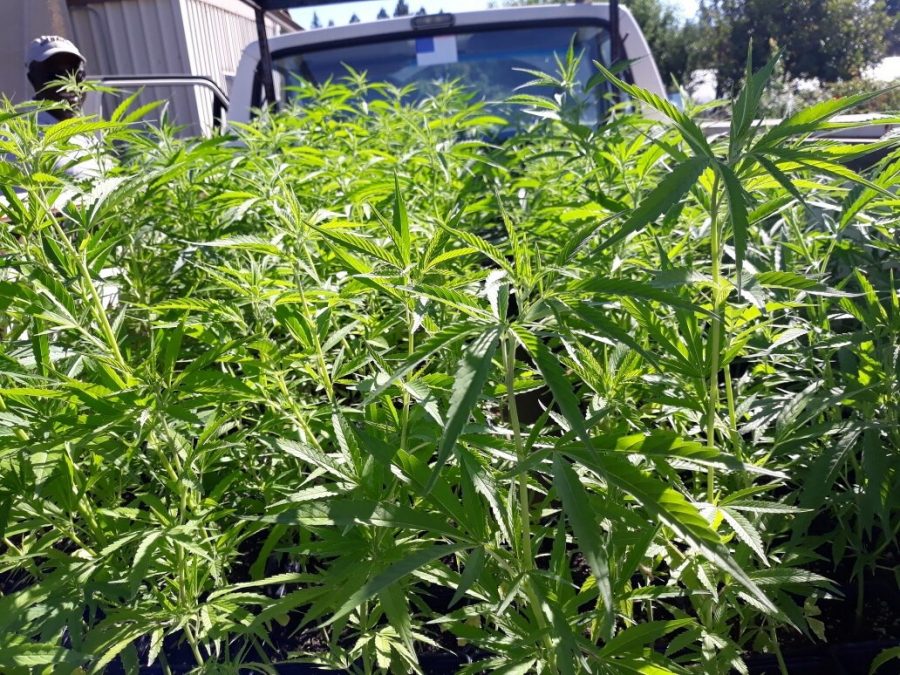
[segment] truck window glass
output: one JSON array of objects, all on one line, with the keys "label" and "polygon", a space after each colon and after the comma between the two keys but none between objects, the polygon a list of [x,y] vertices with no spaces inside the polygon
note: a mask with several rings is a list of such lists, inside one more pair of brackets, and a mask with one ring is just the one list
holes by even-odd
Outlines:
[{"label": "truck window glass", "polygon": [[[388,82],[401,87],[412,84],[416,87],[415,97],[421,98],[432,92],[436,82],[458,79],[481,99],[489,103],[500,102],[534,77],[515,69],[524,68],[553,73],[557,71],[556,58],[564,59],[571,40],[575,38],[575,51],[582,55],[579,78],[585,84],[596,70],[592,61],[609,62],[609,33],[603,25],[565,25],[516,27],[432,36],[403,35],[392,39],[374,38],[364,43],[331,48],[275,53],[273,63],[276,71],[283,75],[286,84],[298,78],[317,83],[346,76],[346,66],[367,73],[369,81]],[[586,111],[588,122],[597,121],[606,104],[599,86],[592,110]],[[526,94],[553,95],[549,89],[528,88]],[[290,104],[293,94],[288,86],[281,94],[281,100]]]}]

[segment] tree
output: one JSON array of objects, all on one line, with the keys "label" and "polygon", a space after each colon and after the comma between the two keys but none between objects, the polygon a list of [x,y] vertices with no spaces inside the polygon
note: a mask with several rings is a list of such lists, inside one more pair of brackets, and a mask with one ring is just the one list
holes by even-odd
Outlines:
[{"label": "tree", "polygon": [[408,5],[402,0],[398,0],[393,15],[395,17],[409,16],[410,12]]},{"label": "tree", "polygon": [[310,28],[315,29],[320,28],[323,26],[322,25],[319,18],[317,13],[314,12]]},{"label": "tree", "polygon": [[358,23],[360,22],[360,18],[358,17],[356,13],[354,13],[349,20],[349,23],[352,24]]},{"label": "tree", "polygon": [[423,5],[419,7],[421,8],[417,11],[416,16],[423,16],[427,15],[427,12]]},{"label": "tree", "polygon": [[888,54],[895,55],[900,51],[900,0],[886,0],[886,11],[890,19],[890,25],[888,37]]},{"label": "tree", "polygon": [[752,44],[752,65],[758,69],[768,60],[774,47],[782,49],[785,72],[792,77],[815,78],[829,82],[857,77],[863,68],[879,60],[885,54],[887,35],[894,25],[882,0],[737,0],[701,0],[699,21],[703,35],[697,42],[700,56],[717,70],[720,93],[728,93],[736,87],[744,75],[748,47]]},{"label": "tree", "polygon": [[377,18],[378,20],[382,20],[390,18],[386,10],[385,10],[383,6],[378,13]]},{"label": "tree", "polygon": [[682,20],[672,5],[660,0],[623,0],[623,5],[630,10],[645,36],[665,86],[671,88],[674,80],[685,83],[693,66],[694,47],[698,33],[698,28],[695,22]]},{"label": "tree", "polygon": [[[693,46],[698,34],[697,24],[691,21],[686,22],[681,19],[673,5],[667,0],[622,0],[622,5],[631,11],[646,38],[664,84],[671,89],[674,79],[681,82],[686,80],[693,65]],[[509,6],[547,4],[553,0],[507,0],[502,4]]]}]

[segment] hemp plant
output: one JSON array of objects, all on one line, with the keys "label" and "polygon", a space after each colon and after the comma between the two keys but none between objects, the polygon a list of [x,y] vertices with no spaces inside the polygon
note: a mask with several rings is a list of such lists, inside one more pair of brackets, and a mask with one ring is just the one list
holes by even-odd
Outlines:
[{"label": "hemp plant", "polygon": [[[898,508],[896,224],[893,193],[900,175],[893,140],[860,147],[815,138],[865,95],[819,104],[766,128],[753,120],[773,63],[747,77],[725,138],[707,138],[698,120],[601,67],[588,86],[625,92],[602,124],[587,124],[572,52],[555,73],[534,75],[566,96],[544,99],[520,92],[508,104],[538,115],[510,136],[497,133],[506,121],[454,82],[424,96],[351,72],[340,82],[293,87],[295,106],[209,139],[177,139],[171,129],[141,125],[126,101],[109,121],[76,119],[40,133],[28,111],[8,107],[0,114],[0,150],[13,158],[0,169],[0,252],[0,670],[57,668],[99,673],[110,667],[276,672],[280,662],[310,663],[350,672],[424,672],[434,654],[456,654],[460,672],[746,672],[747,652],[779,651],[783,635],[827,636],[821,613],[840,591],[826,576],[847,560],[863,589],[867,572],[884,568],[896,547]],[[75,135],[102,132],[106,173],[92,185],[74,182],[57,165]],[[858,172],[851,167],[878,150],[887,157]]]}]

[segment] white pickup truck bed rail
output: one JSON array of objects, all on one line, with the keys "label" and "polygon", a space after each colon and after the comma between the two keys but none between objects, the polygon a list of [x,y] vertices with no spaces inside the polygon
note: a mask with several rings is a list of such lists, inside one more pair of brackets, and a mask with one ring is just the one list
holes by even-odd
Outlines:
[{"label": "white pickup truck bed rail", "polygon": [[[845,128],[838,128],[812,134],[813,137],[824,138],[839,140],[845,143],[872,143],[897,130],[898,126],[894,123],[895,117],[879,113],[863,113],[836,116],[829,122],[852,125]],[[701,120],[700,125],[707,137],[727,136],[730,130],[730,120]],[[775,118],[764,118],[754,123],[766,129],[777,126],[782,120]],[[889,120],[880,124],[871,124],[881,119]],[[867,126],[855,126],[864,124]]]}]

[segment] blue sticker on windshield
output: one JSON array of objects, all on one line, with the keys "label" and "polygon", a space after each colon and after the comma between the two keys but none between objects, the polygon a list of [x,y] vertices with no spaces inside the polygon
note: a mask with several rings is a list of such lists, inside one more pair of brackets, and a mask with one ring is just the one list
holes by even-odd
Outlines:
[{"label": "blue sticker on windshield", "polygon": [[457,38],[454,34],[445,36],[424,37],[415,39],[417,64],[419,67],[448,64],[458,62]]}]

